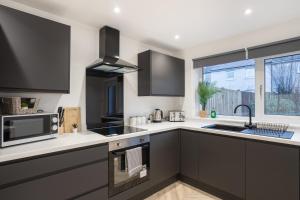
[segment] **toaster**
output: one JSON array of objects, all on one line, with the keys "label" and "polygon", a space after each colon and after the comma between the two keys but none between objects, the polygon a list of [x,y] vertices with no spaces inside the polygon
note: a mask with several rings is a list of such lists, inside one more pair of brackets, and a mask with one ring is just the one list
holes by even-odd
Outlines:
[{"label": "toaster", "polygon": [[169,121],[172,122],[184,122],[185,120],[185,118],[184,111],[170,111],[169,114]]}]

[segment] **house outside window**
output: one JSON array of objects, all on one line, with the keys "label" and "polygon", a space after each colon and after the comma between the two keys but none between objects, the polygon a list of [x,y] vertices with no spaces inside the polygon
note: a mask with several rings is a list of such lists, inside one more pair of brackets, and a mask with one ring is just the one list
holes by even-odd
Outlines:
[{"label": "house outside window", "polygon": [[226,71],[226,76],[227,76],[226,80],[229,81],[233,81],[235,76],[235,74],[233,70],[229,70],[231,71]]}]

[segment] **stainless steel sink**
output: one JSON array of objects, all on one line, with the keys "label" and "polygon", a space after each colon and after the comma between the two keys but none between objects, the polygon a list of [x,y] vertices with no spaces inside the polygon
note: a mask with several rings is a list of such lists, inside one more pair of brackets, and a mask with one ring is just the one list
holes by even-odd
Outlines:
[{"label": "stainless steel sink", "polygon": [[213,129],[220,130],[230,131],[237,132],[241,132],[247,129],[247,128],[239,126],[226,125],[220,124],[212,124],[214,125],[210,125],[202,127],[203,128]]}]

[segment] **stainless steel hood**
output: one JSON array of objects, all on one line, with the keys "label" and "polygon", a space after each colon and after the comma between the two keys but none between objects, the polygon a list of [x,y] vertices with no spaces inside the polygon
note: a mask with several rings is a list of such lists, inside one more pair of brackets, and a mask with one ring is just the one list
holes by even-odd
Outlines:
[{"label": "stainless steel hood", "polygon": [[121,74],[133,72],[137,71],[139,69],[137,66],[127,62],[119,58],[119,50],[120,34],[119,30],[106,26],[105,26],[100,29],[99,36],[99,47],[100,45],[99,53],[99,57],[101,58],[98,59],[92,64],[88,66],[88,69],[96,70],[104,72],[115,73],[121,73]]}]

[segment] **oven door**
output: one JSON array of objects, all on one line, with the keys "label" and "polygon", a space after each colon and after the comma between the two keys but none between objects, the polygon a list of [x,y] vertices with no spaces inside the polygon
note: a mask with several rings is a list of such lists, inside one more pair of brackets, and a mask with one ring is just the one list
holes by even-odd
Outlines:
[{"label": "oven door", "polygon": [[[149,142],[144,144],[135,146],[127,148],[109,152],[109,196],[113,196],[119,193],[129,189],[135,186],[148,180],[149,180],[150,164],[150,146]],[[137,147],[142,147],[142,159],[143,169],[142,169],[134,175],[133,176],[129,176],[129,175],[126,162],[126,150],[131,149]]]},{"label": "oven door", "polygon": [[1,145],[2,147],[15,145],[25,143],[46,139],[54,137],[51,125],[51,115],[33,115],[27,116],[2,116],[2,126]]}]

